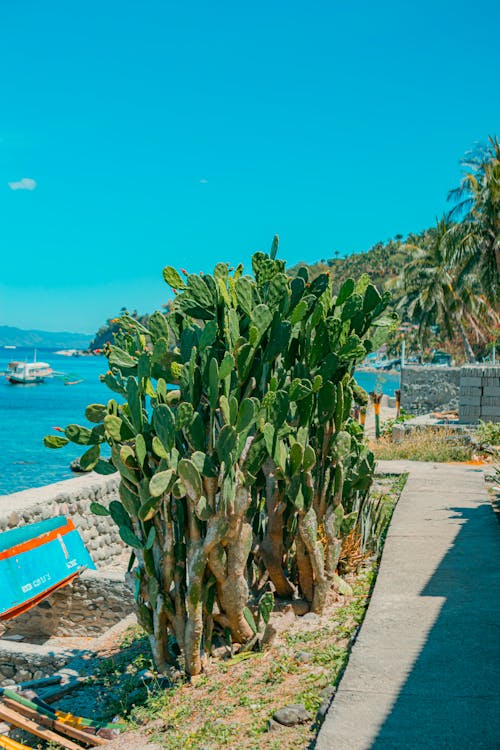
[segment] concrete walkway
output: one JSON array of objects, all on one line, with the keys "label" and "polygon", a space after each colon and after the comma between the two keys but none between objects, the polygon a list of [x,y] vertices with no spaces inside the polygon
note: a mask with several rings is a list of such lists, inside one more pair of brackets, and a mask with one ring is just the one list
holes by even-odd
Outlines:
[{"label": "concrete walkway", "polygon": [[384,549],[380,570],[367,614],[340,685],[317,740],[317,750],[397,750],[500,749],[500,526],[488,498],[482,472],[474,467],[397,461],[380,463],[379,469],[390,472],[409,471],[409,478],[395,511]]}]

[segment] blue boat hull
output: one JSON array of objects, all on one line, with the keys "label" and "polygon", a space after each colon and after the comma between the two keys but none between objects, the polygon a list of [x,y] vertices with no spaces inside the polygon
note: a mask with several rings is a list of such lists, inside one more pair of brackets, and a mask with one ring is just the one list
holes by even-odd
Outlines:
[{"label": "blue boat hull", "polygon": [[96,569],[78,531],[63,516],[5,532],[0,535],[0,620],[15,617],[36,604],[55,590],[68,582],[86,568]]}]

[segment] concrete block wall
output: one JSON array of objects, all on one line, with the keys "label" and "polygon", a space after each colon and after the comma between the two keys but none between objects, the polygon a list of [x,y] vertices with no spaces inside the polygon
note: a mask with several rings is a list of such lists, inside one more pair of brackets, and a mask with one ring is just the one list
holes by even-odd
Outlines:
[{"label": "concrete block wall", "polygon": [[117,475],[102,476],[91,473],[60,482],[7,495],[0,496],[0,532],[60,515],[71,518],[81,535],[92,558],[98,567],[106,567],[123,554],[124,545],[119,535],[117,527],[109,516],[95,516],[90,510],[90,504],[95,500],[107,506],[114,499],[118,499],[118,480]]},{"label": "concrete block wall", "polygon": [[500,422],[500,366],[488,365],[469,365],[461,368],[459,399],[459,418],[461,423],[477,423],[480,419],[484,421]]}]

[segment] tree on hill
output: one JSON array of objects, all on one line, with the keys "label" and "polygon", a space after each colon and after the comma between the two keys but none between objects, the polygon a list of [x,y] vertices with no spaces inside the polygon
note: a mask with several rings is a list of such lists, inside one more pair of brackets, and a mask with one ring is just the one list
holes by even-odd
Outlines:
[{"label": "tree on hill", "polygon": [[340,258],[338,251],[334,252],[335,257],[312,264],[300,263],[289,269],[288,273],[292,276],[296,276],[301,266],[307,268],[312,279],[329,269],[333,280],[334,291],[338,291],[344,281],[348,278],[358,278],[366,273],[375,285],[384,289],[394,288],[407,260],[408,253],[401,239],[394,239],[385,243],[379,242],[366,252],[355,253]]},{"label": "tree on hill", "polygon": [[497,136],[489,138],[488,144],[467,154],[461,163],[465,170],[460,186],[451,192],[449,198],[456,203],[450,213],[450,218],[459,221],[450,229],[454,239],[454,259],[457,264],[463,264],[467,274],[475,273],[488,300],[498,308],[500,300],[500,144]]},{"label": "tree on hill", "polygon": [[475,295],[469,294],[465,285],[457,290],[455,268],[450,262],[449,239],[449,224],[444,217],[438,223],[437,227],[426,233],[420,245],[407,244],[407,248],[413,257],[404,268],[403,279],[405,293],[400,301],[399,306],[411,320],[418,324],[421,342],[428,337],[431,330],[437,325],[449,338],[453,338],[455,331],[459,332],[468,362],[475,362],[475,357],[466,328],[472,325],[480,329],[478,320],[479,310]]},{"label": "tree on hill", "polygon": [[[107,319],[104,325],[99,328],[95,336],[90,343],[88,347],[90,351],[103,350],[106,344],[114,342],[114,335],[119,331],[119,317]],[[139,315],[135,309],[132,313],[128,313],[130,316],[144,325],[147,325],[149,318],[149,314]],[[121,307],[120,315],[127,314],[127,308]]]},{"label": "tree on hill", "polygon": [[[379,242],[366,252],[331,258],[311,265],[300,262],[288,272],[296,276],[301,266],[306,266],[312,279],[329,268],[335,293],[347,278],[356,278],[366,273],[379,288],[391,291],[394,307],[398,310],[401,320],[418,326],[420,346],[431,341],[456,356],[462,348],[470,362],[474,359],[474,346],[476,356],[485,356],[498,333],[500,306],[500,144],[497,136],[489,138],[488,144],[467,154],[461,163],[465,171],[460,186],[448,196],[455,203],[448,216],[435,227],[407,235],[406,242],[400,233],[386,242]],[[397,333],[393,331],[388,340],[389,351],[396,355],[400,342]]]}]

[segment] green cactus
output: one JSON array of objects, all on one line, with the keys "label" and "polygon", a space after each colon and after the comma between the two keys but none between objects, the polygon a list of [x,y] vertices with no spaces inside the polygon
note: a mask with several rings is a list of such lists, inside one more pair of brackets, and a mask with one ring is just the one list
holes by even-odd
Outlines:
[{"label": "green cactus", "polygon": [[[68,425],[64,436],[45,437],[47,447],[60,448],[70,441],[88,447],[82,458],[85,467],[103,473],[120,472],[119,498],[106,507],[93,503],[93,512],[111,515],[123,540],[136,555],[136,602],[138,618],[148,632],[157,668],[166,672],[180,658],[189,675],[200,672],[203,643],[208,649],[214,637],[229,633],[232,641],[252,647],[274,604],[271,592],[251,590],[267,571],[278,596],[289,597],[301,592],[320,613],[331,585],[346,589],[336,572],[343,535],[353,518],[370,538],[381,525],[382,510],[368,516],[361,500],[367,496],[375,464],[350,416],[352,400],[360,400],[351,376],[355,366],[372,346],[366,334],[379,320],[389,301],[364,278],[356,284],[349,278],[334,298],[331,278],[325,273],[310,282],[305,268],[293,280],[286,276],[284,263],[277,258],[278,238],[274,239],[270,254],[256,253],[251,260],[255,277],[243,275],[241,266],[231,273],[227,264],[217,264],[212,274],[182,276],[171,267],[164,268],[164,279],[176,292],[169,314],[155,313],[145,328],[128,315],[122,317],[114,343],[106,349],[110,369],[102,379],[112,392],[125,398],[125,403],[91,404],[85,412],[91,426]],[[112,448],[109,460],[100,457],[102,443]],[[318,537],[322,528],[326,537],[325,549]]]}]

